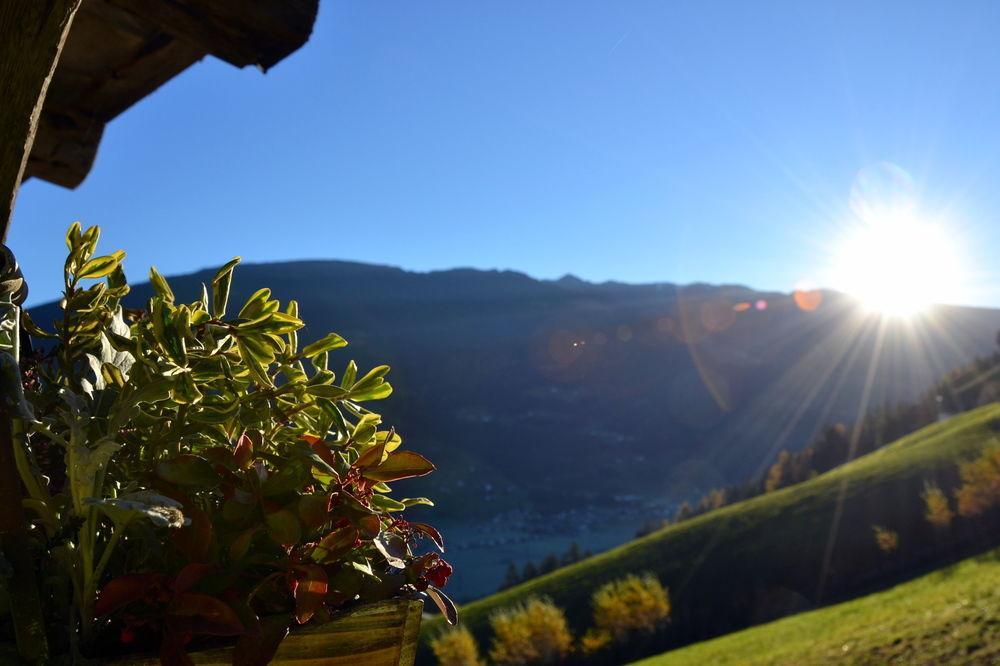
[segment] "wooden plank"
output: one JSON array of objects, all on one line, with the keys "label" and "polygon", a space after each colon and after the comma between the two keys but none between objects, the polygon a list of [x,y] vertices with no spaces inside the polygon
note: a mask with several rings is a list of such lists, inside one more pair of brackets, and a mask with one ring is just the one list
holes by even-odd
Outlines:
[{"label": "wooden plank", "polygon": [[46,2],[35,0],[4,0],[0,5],[0,92],[3,96],[3,111],[0,115],[0,242],[5,239],[18,188],[22,179],[31,149],[44,100],[64,43],[80,0],[50,0]]},{"label": "wooden plank", "polygon": [[254,65],[266,70],[302,46],[310,37],[318,6],[317,0],[105,0],[160,27],[177,38],[190,42],[203,50],[238,67]]},{"label": "wooden plank", "polygon": [[77,187],[88,174],[95,158],[105,125],[101,120],[66,109],[54,109],[47,106],[41,115],[36,138],[27,166],[26,177],[36,177],[69,188]]},{"label": "wooden plank", "polygon": [[39,138],[25,172],[25,177],[35,176],[68,187],[77,187],[91,169],[105,124],[210,52],[238,66],[253,64],[266,69],[300,47],[310,36],[319,0],[87,0],[81,7],[65,45],[62,61],[55,73],[39,127]]},{"label": "wooden plank", "polygon": [[203,57],[206,53],[186,42],[179,41],[128,13],[99,1],[85,3],[80,9],[64,48],[62,61],[54,76],[40,120],[36,142],[26,170],[26,177],[37,177],[67,187],[77,187],[91,170],[106,123]]}]

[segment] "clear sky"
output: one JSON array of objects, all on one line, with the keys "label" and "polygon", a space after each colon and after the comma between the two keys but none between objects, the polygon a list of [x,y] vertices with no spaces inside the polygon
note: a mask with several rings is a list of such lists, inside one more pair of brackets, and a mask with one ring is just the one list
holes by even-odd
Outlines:
[{"label": "clear sky", "polygon": [[236,253],[249,262],[301,258],[334,258],[391,264],[418,270],[455,267],[510,268],[548,279],[570,272],[591,280],[739,283],[787,291],[803,280],[836,286],[830,258],[852,224],[848,198],[860,169],[888,161],[911,175],[921,214],[941,220],[971,275],[953,301],[1000,307],[1000,2],[741,2],[383,2],[322,0],[315,33],[304,48],[263,76],[208,57],[109,124],[92,173],[74,192],[33,180],[20,193],[9,241],[25,268],[35,304],[58,296],[64,229],[74,219],[104,227],[104,248],[126,248],[130,277],[143,278],[150,262],[169,274],[220,264]]}]

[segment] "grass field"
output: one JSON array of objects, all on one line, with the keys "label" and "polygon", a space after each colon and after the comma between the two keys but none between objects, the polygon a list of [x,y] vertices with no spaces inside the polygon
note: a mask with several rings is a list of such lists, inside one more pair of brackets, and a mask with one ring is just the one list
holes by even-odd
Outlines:
[{"label": "grass field", "polygon": [[884,664],[888,663],[925,664],[1000,663],[1000,550],[986,555],[969,559],[883,592],[787,618],[660,655],[637,663],[642,666],[761,665],[801,665],[839,663]]},{"label": "grass field", "polygon": [[[1000,404],[995,403],[927,427],[879,450],[807,482],[739,503],[664,529],[591,558],[462,607],[461,619],[484,646],[490,639],[488,620],[490,613],[532,595],[547,595],[565,610],[575,632],[582,633],[589,623],[589,596],[603,583],[633,572],[653,572],[670,590],[673,612],[669,628],[658,639],[658,651],[724,634],[903,580],[999,543],[1000,529],[959,523],[946,532],[935,531],[924,519],[920,495],[927,480],[951,487],[955,479],[957,461],[972,457],[985,447],[1000,444]],[[899,551],[887,555],[876,548],[872,528],[877,524],[899,532]],[[440,630],[440,620],[424,622],[423,640]]]}]

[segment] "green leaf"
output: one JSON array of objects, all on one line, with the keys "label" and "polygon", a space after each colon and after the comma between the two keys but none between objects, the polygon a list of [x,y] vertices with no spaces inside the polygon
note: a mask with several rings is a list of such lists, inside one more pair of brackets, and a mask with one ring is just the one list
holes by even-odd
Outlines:
[{"label": "green leaf", "polygon": [[376,507],[383,510],[392,512],[401,511],[407,508],[405,504],[395,500],[385,495],[378,494],[374,494],[371,499],[371,504]]},{"label": "green leaf", "polygon": [[155,266],[151,266],[149,274],[150,281],[156,293],[165,301],[169,303],[173,303],[175,299],[175,295],[166,280],[157,270]]},{"label": "green leaf", "polygon": [[82,231],[81,223],[78,221],[74,221],[67,230],[65,241],[68,251],[72,252],[79,242],[80,242]]},{"label": "green leaf", "polygon": [[285,546],[289,546],[297,544],[301,538],[301,527],[298,519],[294,513],[286,509],[283,509],[266,514],[265,521],[269,534],[276,543]]},{"label": "green leaf", "polygon": [[313,386],[306,385],[306,393],[314,396],[334,400],[339,399],[347,395],[348,391],[340,387],[329,384],[321,384]]},{"label": "green leaf", "polygon": [[[297,328],[296,330],[289,331],[288,336],[289,353],[293,355],[296,353],[298,344]],[[298,305],[297,300],[290,300],[287,305],[286,310],[286,314],[299,320]]]},{"label": "green leaf", "polygon": [[243,319],[254,319],[264,312],[264,308],[271,295],[271,290],[268,288],[261,288],[254,293],[247,301],[239,313],[238,318]]},{"label": "green leaf", "polygon": [[120,250],[112,254],[94,258],[86,262],[78,271],[76,277],[79,279],[94,279],[106,277],[114,271],[125,257],[125,253]]},{"label": "green leaf", "polygon": [[302,351],[302,356],[310,359],[322,353],[344,347],[348,344],[344,338],[335,333],[330,333],[322,338],[304,347]]},{"label": "green leaf", "polygon": [[379,400],[390,396],[393,390],[391,384],[384,382],[363,390],[352,390],[350,393],[350,399],[357,401]]},{"label": "green leaf", "polygon": [[214,317],[219,318],[225,316],[227,306],[231,288],[233,271],[236,265],[241,261],[240,257],[234,257],[217,272],[212,281],[212,291],[213,295],[212,306],[212,313]]},{"label": "green leaf", "polygon": [[158,379],[160,380],[146,381],[142,382],[139,387],[133,395],[132,399],[136,404],[145,402],[148,403],[155,403],[170,398],[173,382],[167,379]]},{"label": "green leaf", "polygon": [[96,507],[106,514],[117,526],[122,527],[133,517],[141,517],[149,520],[156,526],[178,529],[184,526],[185,518],[182,511],[182,504],[170,498],[151,491],[141,491],[133,493],[126,494],[116,498],[86,498],[85,503]]},{"label": "green leaf", "polygon": [[350,388],[354,385],[357,372],[357,366],[354,360],[351,360],[347,365],[344,373],[341,379],[341,386],[345,388]]},{"label": "green leaf", "polygon": [[400,500],[406,507],[410,507],[420,505],[424,505],[433,507],[434,503],[429,498],[423,497],[418,497],[416,498],[404,498]]},{"label": "green leaf", "polygon": [[206,459],[192,454],[183,454],[170,460],[162,461],[156,465],[156,473],[161,479],[177,485],[201,486],[210,488],[218,485],[220,480],[214,469],[213,465]]},{"label": "green leaf", "polygon": [[266,366],[258,359],[253,350],[251,344],[246,338],[237,338],[237,346],[244,363],[256,381],[263,386],[271,386],[272,383],[268,375]]},{"label": "green leaf", "polygon": [[392,386],[384,381],[384,376],[390,371],[390,367],[386,365],[381,365],[374,368],[363,377],[352,385],[350,395],[351,399],[356,401],[373,400],[382,399],[389,396],[392,392]]}]

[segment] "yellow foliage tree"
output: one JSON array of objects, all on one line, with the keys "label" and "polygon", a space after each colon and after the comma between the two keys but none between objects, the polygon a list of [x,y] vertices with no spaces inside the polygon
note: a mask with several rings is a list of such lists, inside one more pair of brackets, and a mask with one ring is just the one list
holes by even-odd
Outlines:
[{"label": "yellow foliage tree", "polygon": [[938,486],[931,484],[927,484],[922,496],[925,506],[925,516],[926,520],[936,527],[946,527],[950,525],[954,517],[954,513],[946,495]]},{"label": "yellow foliage tree", "polygon": [[979,458],[960,464],[961,485],[955,492],[959,514],[967,517],[976,516],[995,506],[1000,506],[1000,448],[985,451]]},{"label": "yellow foliage tree", "polygon": [[592,595],[593,620],[594,626],[582,639],[582,646],[585,652],[593,652],[603,648],[612,642],[622,642],[637,634],[652,634],[668,620],[671,608],[667,591],[653,574],[631,575],[604,585]]},{"label": "yellow foliage tree", "polygon": [[548,598],[531,598],[516,606],[498,611],[489,618],[494,635],[489,655],[491,662],[497,666],[517,666],[559,663],[572,652],[573,641],[564,612]]},{"label": "yellow foliage tree", "polygon": [[880,550],[886,553],[893,553],[898,549],[899,543],[899,537],[897,532],[880,526],[873,526],[876,544]]},{"label": "yellow foliage tree", "polygon": [[456,627],[445,630],[430,641],[430,646],[440,666],[483,666],[483,662],[480,657],[478,647],[474,637],[465,627]]}]

